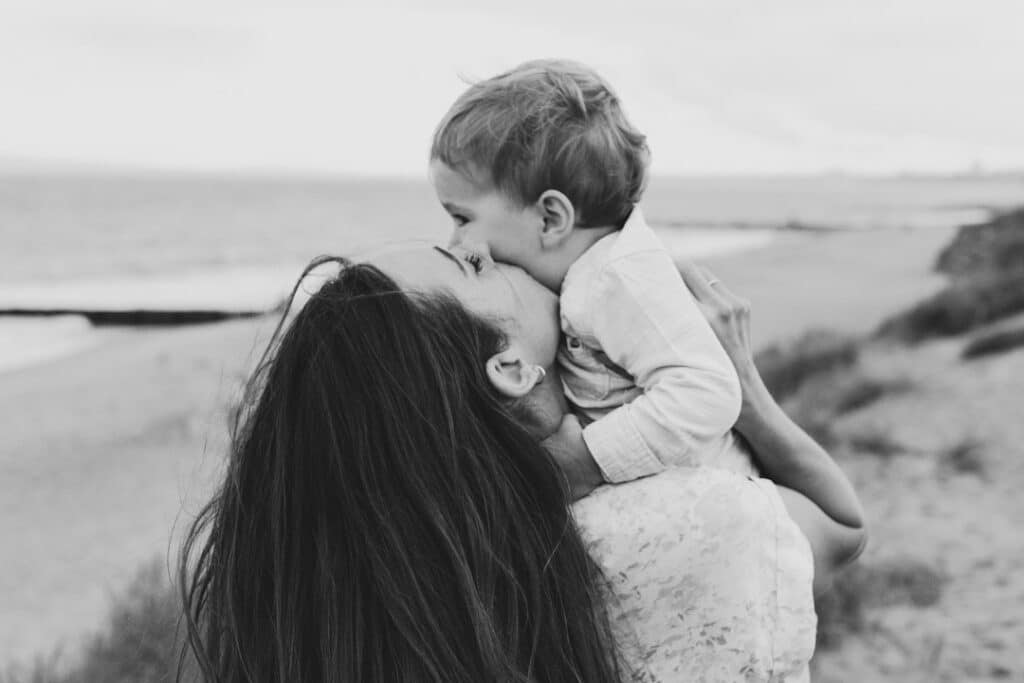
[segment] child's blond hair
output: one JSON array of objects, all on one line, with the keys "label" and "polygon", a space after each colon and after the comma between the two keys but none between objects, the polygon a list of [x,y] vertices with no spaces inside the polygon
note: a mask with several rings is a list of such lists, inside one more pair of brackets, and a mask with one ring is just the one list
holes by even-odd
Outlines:
[{"label": "child's blond hair", "polygon": [[649,156],[645,137],[627,120],[611,87],[595,71],[575,62],[560,60],[529,61],[507,72],[472,85],[454,103],[436,130],[431,149],[431,159],[440,161],[476,183],[498,190],[522,207],[537,200],[546,189],[562,191],[574,205],[577,227],[621,226],[643,193]]}]

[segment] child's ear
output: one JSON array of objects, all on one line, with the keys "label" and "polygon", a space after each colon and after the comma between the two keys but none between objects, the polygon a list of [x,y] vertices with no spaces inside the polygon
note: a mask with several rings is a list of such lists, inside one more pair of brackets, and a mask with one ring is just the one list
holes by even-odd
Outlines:
[{"label": "child's ear", "polygon": [[540,235],[542,247],[546,249],[558,248],[569,238],[575,225],[575,213],[572,203],[565,194],[557,190],[549,189],[542,193],[537,201],[536,206],[543,220]]},{"label": "child's ear", "polygon": [[542,367],[525,363],[517,349],[513,346],[493,356],[486,361],[486,373],[493,386],[504,396],[515,399],[525,397],[538,384],[545,378],[545,372]]}]

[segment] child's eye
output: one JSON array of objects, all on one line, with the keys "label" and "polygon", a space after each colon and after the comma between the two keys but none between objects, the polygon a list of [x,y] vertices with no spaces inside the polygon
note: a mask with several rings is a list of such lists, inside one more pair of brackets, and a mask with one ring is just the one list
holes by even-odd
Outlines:
[{"label": "child's eye", "polygon": [[468,223],[468,219],[464,216],[459,214],[452,214],[452,217],[456,225],[456,226],[460,227]]}]

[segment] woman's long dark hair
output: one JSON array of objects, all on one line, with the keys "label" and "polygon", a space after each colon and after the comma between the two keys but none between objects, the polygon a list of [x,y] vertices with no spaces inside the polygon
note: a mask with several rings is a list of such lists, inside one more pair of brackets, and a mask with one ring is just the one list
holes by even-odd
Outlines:
[{"label": "woman's long dark hair", "polygon": [[188,531],[181,558],[181,583],[189,648],[206,682],[402,682],[479,683],[489,681],[618,683],[620,676],[598,572],[587,554],[570,514],[564,483],[551,459],[512,414],[485,376],[484,361],[505,346],[501,330],[445,296],[413,297],[373,266],[342,263],[341,273],[323,286],[275,339],[249,384],[248,398],[235,426],[225,482]]}]

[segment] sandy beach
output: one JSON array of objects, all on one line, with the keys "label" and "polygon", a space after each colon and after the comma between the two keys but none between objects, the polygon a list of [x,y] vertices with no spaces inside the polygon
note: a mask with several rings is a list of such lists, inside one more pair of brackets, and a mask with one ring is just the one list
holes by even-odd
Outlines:
[{"label": "sandy beach", "polygon": [[[72,648],[80,634],[98,626],[112,593],[120,591],[141,563],[157,556],[174,558],[173,528],[180,529],[206,495],[225,447],[225,413],[272,322],[264,319],[169,330],[105,331],[103,343],[62,360],[0,375],[0,528],[6,555],[0,575],[0,654],[22,661],[61,642]],[[753,301],[755,341],[760,347],[798,335],[809,328],[829,328],[861,335],[874,329],[883,318],[941,287],[944,279],[930,271],[937,251],[951,239],[953,230],[934,228],[826,234],[791,232],[767,246],[706,261],[730,287]],[[886,475],[879,460],[855,461],[842,460],[862,488],[871,519],[896,521],[877,534],[868,558],[905,546],[928,556],[949,558],[943,567],[952,578],[967,577],[931,617],[938,622],[966,609],[970,618],[956,628],[983,629],[987,613],[1018,620],[993,632],[1007,647],[1024,648],[1020,624],[1021,590],[1010,594],[1015,603],[968,599],[987,582],[997,582],[1021,567],[1021,551],[1009,559],[992,554],[990,544],[1014,542],[1008,520],[983,528],[962,516],[943,524],[940,535],[928,537],[923,520],[949,520],[950,510],[972,509],[965,501],[978,498],[981,510],[1002,520],[997,507],[1009,499],[983,495],[989,484],[958,478],[934,481],[921,459],[898,463],[896,482]],[[1008,418],[1005,412],[1024,375],[1020,353],[1010,355],[1016,364],[1009,372],[999,358],[971,368],[957,365],[950,341],[929,346],[922,363],[910,363],[904,351],[874,351],[869,362],[877,372],[900,372],[912,364],[926,400],[894,399],[848,419],[883,421],[922,451],[960,427],[1001,434],[997,443],[1006,462],[992,470],[999,496],[1011,496],[1011,482],[1021,483],[1021,437],[997,430]],[[828,652],[823,657],[838,674],[821,680],[868,680],[854,676],[859,656],[870,657],[872,642],[850,645],[853,657]],[[907,638],[934,639],[934,628],[904,625],[913,619],[900,613],[888,619]],[[943,639],[949,649],[972,647],[973,639]],[[974,409],[968,413],[948,397],[961,393]],[[899,669],[899,653],[889,656],[888,667]],[[974,545],[962,550],[965,536]]]},{"label": "sandy beach", "polygon": [[841,417],[831,426],[842,436],[881,436],[893,451],[874,453],[854,447],[842,449],[835,454],[862,496],[871,531],[871,542],[858,564],[872,569],[868,576],[880,576],[878,569],[889,568],[890,581],[863,587],[859,595],[865,609],[855,633],[844,636],[840,649],[819,651],[814,662],[816,683],[846,683],[853,681],[945,682],[1022,680],[1024,669],[1024,550],[1018,523],[1024,516],[1024,423],[1020,397],[1024,396],[1024,350],[966,362],[959,358],[964,339],[933,342],[917,349],[872,347],[861,356],[862,371],[871,376],[909,382],[911,388]]},{"label": "sandy beach", "polygon": [[85,352],[50,363],[4,374],[0,380],[0,413],[5,417],[0,452],[0,537],[5,539],[5,559],[0,576],[0,651],[20,659],[73,638],[98,620],[113,593],[121,591],[140,563],[168,552],[170,532],[183,508],[206,494],[205,484],[224,449],[224,406],[239,382],[260,323],[247,322],[165,331],[103,331],[103,341]]}]

